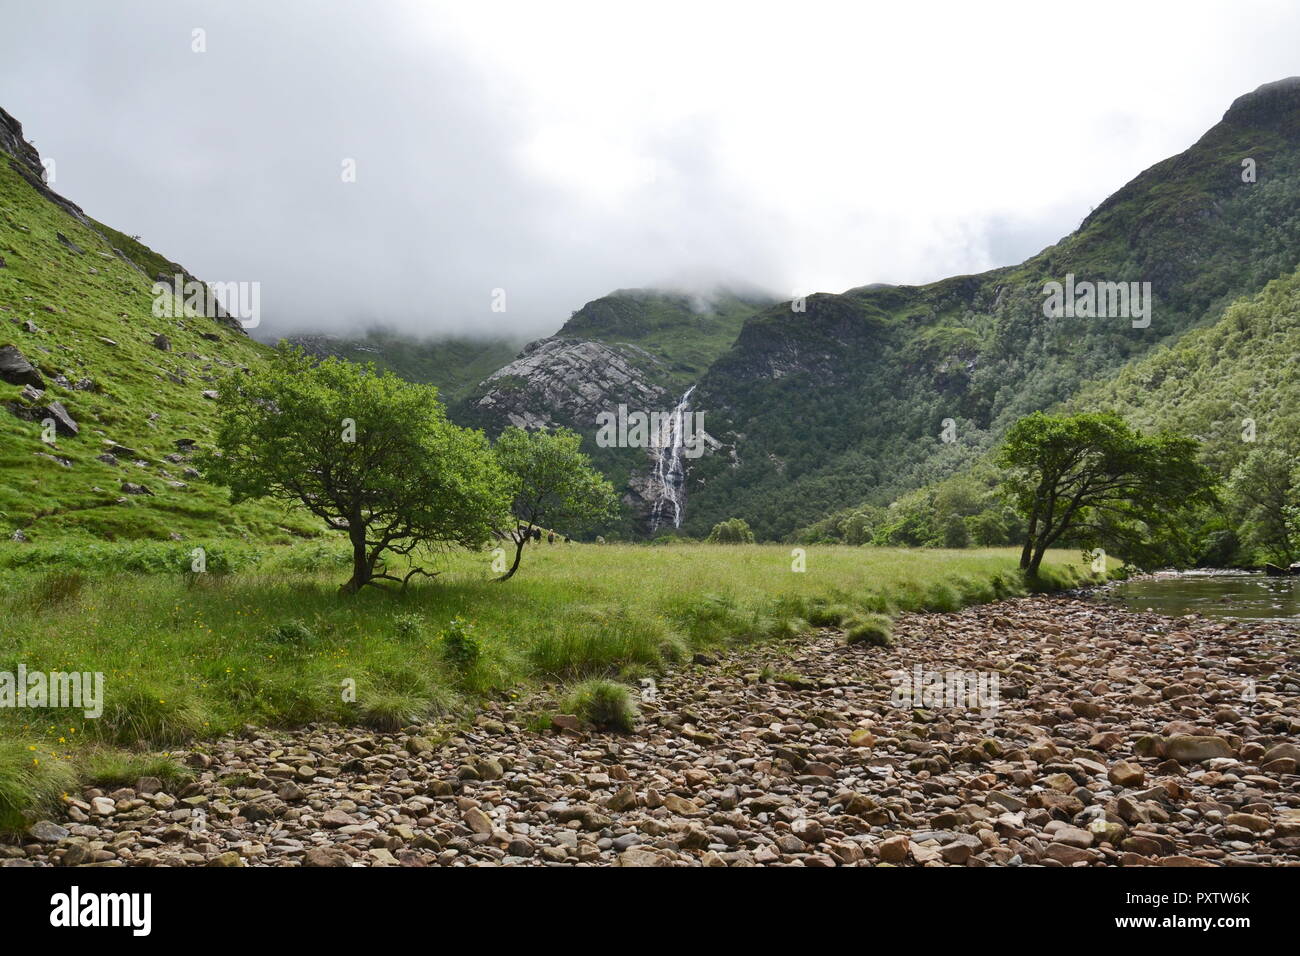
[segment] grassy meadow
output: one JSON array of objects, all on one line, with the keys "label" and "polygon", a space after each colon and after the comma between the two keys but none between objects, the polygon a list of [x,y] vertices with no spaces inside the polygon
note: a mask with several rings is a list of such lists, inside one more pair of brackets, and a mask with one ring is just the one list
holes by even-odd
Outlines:
[{"label": "grassy meadow", "polygon": [[[485,697],[518,702],[540,688],[543,705],[524,719],[546,724],[545,701],[563,700],[577,682],[593,677],[629,681],[661,671],[695,651],[794,635],[812,625],[916,609],[946,610],[1025,591],[1013,549],[953,551],[824,547],[806,548],[806,571],[794,572],[790,546],[664,545],[541,544],[528,549],[520,573],[508,583],[494,582],[490,554],[445,554],[436,580],[415,579],[404,593],[367,589],[354,598],[340,598],[337,588],[348,574],[346,553],[315,543],[239,557],[219,565],[246,569],[203,573],[156,573],[160,566],[188,567],[188,550],[145,547],[101,545],[64,549],[64,564],[32,562],[33,549],[0,548],[0,671],[103,672],[103,715],[88,719],[81,710],[0,708],[0,818],[53,798],[83,778],[112,783],[143,773],[176,773],[157,752],[253,724],[285,726],[326,720],[390,730],[439,716],[453,720]],[[1088,576],[1076,553],[1055,552],[1045,566],[1047,582],[1065,587]]]}]

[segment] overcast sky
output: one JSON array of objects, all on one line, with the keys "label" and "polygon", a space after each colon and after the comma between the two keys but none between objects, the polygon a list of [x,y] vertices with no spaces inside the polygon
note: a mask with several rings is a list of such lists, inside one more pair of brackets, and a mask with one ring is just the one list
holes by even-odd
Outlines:
[{"label": "overcast sky", "polygon": [[[1010,3],[620,2],[425,2],[314,0],[5,0],[0,50],[0,100],[55,166],[56,188],[100,220],[142,239],[205,279],[260,281],[265,326],[345,330],[377,321],[416,331],[549,334],[585,302],[618,287],[752,283],[785,297],[882,281],[916,283],[1019,261],[1071,231],[1089,210],[1144,168],[1191,145],[1243,92],[1299,71],[1300,8],[1290,3]],[[505,313],[490,309],[497,288],[505,289]],[[356,182],[343,182],[344,160],[355,160]],[[207,52],[195,52],[194,30],[203,29]]]}]

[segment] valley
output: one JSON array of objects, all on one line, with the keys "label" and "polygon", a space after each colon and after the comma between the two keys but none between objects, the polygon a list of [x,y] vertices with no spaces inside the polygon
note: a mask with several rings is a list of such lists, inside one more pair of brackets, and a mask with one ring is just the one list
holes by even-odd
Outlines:
[{"label": "valley", "polygon": [[[34,675],[40,694],[0,695],[0,859],[6,867],[479,866],[1300,866],[1300,697],[1294,603],[1245,572],[1300,560],[1300,77],[1246,92],[1189,148],[1138,173],[1060,240],[1020,263],[918,285],[875,283],[788,301],[744,284],[618,289],[581,305],[545,337],[451,335],[386,317],[317,329],[264,310],[257,282],[207,282],[58,194],[17,119],[0,112],[0,675]],[[1169,597],[1139,573],[1159,568],[1236,568],[1238,582]],[[957,696],[914,700],[898,691],[915,673],[982,687],[987,709]],[[56,696],[75,673],[104,690],[92,708]],[[1080,591],[1116,578],[1123,603]]]}]

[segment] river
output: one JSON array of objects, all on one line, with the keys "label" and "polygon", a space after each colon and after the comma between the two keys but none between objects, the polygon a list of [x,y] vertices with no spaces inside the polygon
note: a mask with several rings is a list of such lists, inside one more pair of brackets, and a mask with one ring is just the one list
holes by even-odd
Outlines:
[{"label": "river", "polygon": [[1139,611],[1148,610],[1171,616],[1199,613],[1207,616],[1240,619],[1284,621],[1300,621],[1300,576],[1271,577],[1259,572],[1208,571],[1191,571],[1179,573],[1161,573],[1119,583],[1097,593],[1100,599]]}]

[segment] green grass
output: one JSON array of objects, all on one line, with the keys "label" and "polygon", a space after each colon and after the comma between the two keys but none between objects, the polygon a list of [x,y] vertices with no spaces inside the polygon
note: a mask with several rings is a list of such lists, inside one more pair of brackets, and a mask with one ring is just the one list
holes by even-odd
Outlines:
[{"label": "green grass", "polygon": [[602,679],[590,679],[573,686],[564,697],[562,704],[563,711],[576,716],[598,729],[626,733],[632,732],[636,723],[637,713],[630,688],[624,684]]},{"label": "green grass", "polygon": [[[851,620],[846,630],[846,642],[850,644],[864,644],[880,647],[888,647],[892,645],[892,621],[886,614],[872,613],[860,619]],[[942,610],[949,610],[945,606]]]},{"label": "green grass", "polygon": [[73,763],[68,760],[45,754],[37,744],[14,739],[0,738],[0,830],[11,830],[23,827],[25,817],[53,808],[60,797],[74,787],[79,774]]},{"label": "green grass", "polygon": [[194,777],[194,771],[164,754],[135,753],[118,750],[97,749],[86,752],[80,761],[81,770],[86,781],[95,785],[107,787],[134,786],[141,778],[152,777],[160,781],[165,790],[174,790],[187,783]]},{"label": "green grass", "polygon": [[[107,568],[72,571],[11,565],[0,583],[0,608],[10,625],[0,639],[0,656],[33,668],[101,671],[119,677],[113,696],[139,698],[129,709],[142,721],[140,739],[160,743],[176,738],[192,698],[211,733],[249,721],[274,721],[305,706],[313,718],[346,719],[352,712],[332,687],[350,675],[361,691],[427,698],[503,691],[522,681],[612,676],[630,665],[663,667],[693,650],[759,640],[874,613],[949,609],[1025,591],[1011,549],[947,551],[826,547],[808,547],[807,573],[791,572],[788,550],[780,546],[675,546],[587,545],[576,544],[534,547],[514,581],[493,584],[487,554],[448,557],[437,581],[416,583],[405,593],[364,592],[353,600],[339,599],[336,587],[347,574],[332,552],[309,545],[273,552],[253,569],[217,575],[115,573]],[[1060,552],[1043,569],[1047,587],[1068,586],[1081,574],[1077,555]],[[449,660],[447,645],[452,620],[459,617],[472,629],[474,651]],[[23,547],[0,545],[0,567]],[[170,702],[164,707],[145,706],[152,693]],[[317,565],[305,568],[304,550]]]},{"label": "green grass", "polygon": [[[1025,592],[1012,549],[952,551],[809,547],[806,573],[792,573],[789,550],[781,546],[542,545],[527,552],[520,574],[508,583],[493,583],[489,554],[448,555],[441,576],[397,594],[368,590],[352,599],[340,598],[337,585],[348,575],[334,551],[309,543],[269,553],[253,569],[222,574],[124,573],[110,569],[10,566],[0,578],[0,670],[87,671],[105,674],[104,715],[90,720],[79,710],[0,709],[0,739],[7,741],[0,772],[0,806],[32,806],[68,784],[67,766],[102,776],[106,750],[168,748],[253,724],[288,726],[330,720],[390,730],[435,717],[461,714],[486,695],[512,706],[532,688],[660,673],[697,649],[719,649],[798,634],[815,621],[941,608]],[[1076,555],[1057,552],[1044,567],[1055,586],[1073,583],[1086,574]],[[447,635],[468,626],[476,652],[449,654]],[[0,566],[24,545],[2,544]]]}]

